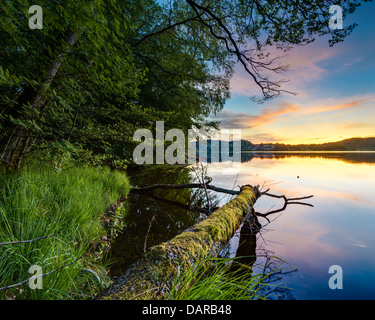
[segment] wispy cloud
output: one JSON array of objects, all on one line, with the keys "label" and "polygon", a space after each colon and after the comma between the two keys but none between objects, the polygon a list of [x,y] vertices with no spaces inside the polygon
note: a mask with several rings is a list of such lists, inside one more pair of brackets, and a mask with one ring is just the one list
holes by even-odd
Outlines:
[{"label": "wispy cloud", "polygon": [[251,120],[251,126],[254,127],[263,125],[268,124],[276,120],[281,116],[285,114],[288,114],[296,112],[300,110],[300,106],[294,104],[290,104],[283,102],[284,103],[280,103],[278,107],[274,109],[273,108],[269,108],[263,109],[262,110],[261,114],[257,116],[253,116]]},{"label": "wispy cloud", "polygon": [[275,103],[270,104],[266,107],[260,105],[258,111],[253,108],[253,112],[244,112],[222,111],[213,119],[221,122],[220,127],[230,129],[238,128],[242,130],[243,137],[257,143],[262,142],[279,142],[295,144],[296,143],[318,143],[336,141],[346,138],[364,136],[373,136],[375,132],[373,121],[375,114],[375,110],[373,106],[375,102],[375,94],[366,94],[340,98],[330,98],[311,100],[306,100],[304,105],[287,102]]},{"label": "wispy cloud", "polygon": [[352,65],[363,61],[365,59],[362,57],[358,57],[360,58],[354,58],[354,59],[349,61],[345,63],[344,62],[344,66],[352,66]]},{"label": "wispy cloud", "polygon": [[297,46],[286,52],[279,51],[272,46],[269,51],[272,58],[282,56],[275,64],[289,65],[289,70],[281,75],[270,73],[269,78],[274,81],[285,79],[290,81],[283,83],[281,89],[297,92],[297,96],[285,94],[274,100],[267,101],[259,107],[248,101],[247,97],[261,94],[260,90],[239,63],[236,69],[231,84],[232,99],[228,101],[225,108],[232,111],[223,111],[219,113],[215,120],[221,120],[223,128],[241,128],[244,137],[261,141],[275,141],[294,144],[307,142],[312,143],[319,143],[340,140],[344,138],[374,136],[375,132],[374,120],[375,116],[375,96],[374,87],[375,81],[374,74],[370,72],[374,66],[375,42],[371,41],[370,32],[373,28],[374,21],[368,12],[362,11],[366,19],[361,18],[360,27],[342,43],[329,48],[327,37],[318,37],[315,42],[305,46]]},{"label": "wispy cloud", "polygon": [[274,137],[276,136],[272,133],[255,133],[249,132],[247,136],[244,136],[244,138],[246,138],[250,140],[251,142],[256,143],[270,143],[277,142],[281,139],[278,137]]},{"label": "wispy cloud", "polygon": [[350,129],[365,128],[367,129],[374,128],[374,123],[371,123],[363,121],[355,121],[350,123],[344,124],[343,124],[341,128],[344,130]]},{"label": "wispy cloud", "polygon": [[329,112],[346,109],[349,109],[356,106],[360,107],[364,104],[368,102],[373,101],[375,97],[373,96],[365,96],[363,97],[357,97],[350,99],[353,101],[347,102],[343,102],[335,104],[330,104],[330,102],[314,105],[304,108],[300,110],[299,114],[303,115],[310,114],[320,114],[324,113]]},{"label": "wispy cloud", "polygon": [[[280,59],[276,60],[275,64],[280,64],[289,67],[289,70],[279,75],[271,73],[267,75],[274,80],[287,80],[287,82],[282,85],[282,89],[297,93],[301,95],[307,94],[306,89],[306,84],[319,80],[327,73],[327,69],[323,67],[324,62],[338,55],[339,51],[334,47],[329,47],[326,41],[320,40],[311,45],[296,47],[286,52],[283,52],[273,47],[268,48],[271,57],[280,57]],[[250,77],[243,69],[241,66],[238,66],[234,75],[231,81],[231,92],[235,94],[251,96],[259,93],[259,90]],[[358,61],[353,61],[354,63]]]},{"label": "wispy cloud", "polygon": [[265,125],[271,123],[276,120],[281,116],[285,114],[289,114],[300,110],[300,106],[283,102],[279,104],[275,107],[271,106],[272,107],[262,109],[260,115],[252,115],[248,113],[242,112],[222,111],[216,115],[215,120],[221,121],[221,128],[251,128],[260,126]]}]

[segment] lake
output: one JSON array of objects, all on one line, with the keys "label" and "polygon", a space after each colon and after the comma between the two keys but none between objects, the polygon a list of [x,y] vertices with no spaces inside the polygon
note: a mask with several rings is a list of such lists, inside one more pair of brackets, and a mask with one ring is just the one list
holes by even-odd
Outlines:
[{"label": "lake", "polygon": [[[284,299],[375,299],[375,209],[375,152],[350,152],[310,153],[244,153],[238,173],[234,175],[223,174],[226,163],[207,163],[207,175],[212,178],[212,185],[229,189],[245,184],[260,185],[264,191],[270,187],[270,193],[292,197],[315,195],[312,199],[304,200],[315,207],[292,204],[288,206],[285,211],[269,216],[270,222],[260,217],[259,221],[264,227],[257,236],[256,246],[259,264],[265,252],[278,257],[299,269],[281,276],[277,283],[281,284],[291,289],[278,297]],[[111,274],[115,276],[122,272],[141,255],[146,248],[170,239],[204,217],[200,214],[158,199],[139,195],[131,195],[128,202],[128,213],[123,231],[116,239],[111,251],[112,263]],[[150,165],[150,169],[129,172],[132,185],[143,186],[158,183],[186,183],[196,180],[194,174],[184,167],[175,168]],[[201,190],[179,190],[164,191],[156,195],[188,205],[195,204],[202,206],[208,204]],[[262,213],[282,207],[284,200],[262,196],[255,205],[256,211]],[[343,289],[330,289],[328,282],[333,275],[328,272],[331,265],[339,265],[343,272]],[[231,196],[217,193],[210,193],[211,201],[221,205],[230,200]],[[235,256],[240,237],[234,236],[228,247],[229,256]]]}]

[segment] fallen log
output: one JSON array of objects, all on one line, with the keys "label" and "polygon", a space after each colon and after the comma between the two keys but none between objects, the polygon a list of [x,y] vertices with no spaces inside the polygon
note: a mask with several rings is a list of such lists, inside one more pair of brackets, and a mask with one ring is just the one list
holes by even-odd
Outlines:
[{"label": "fallen log", "polygon": [[245,218],[254,213],[253,206],[256,201],[261,195],[258,187],[247,185],[242,187],[237,196],[226,204],[213,212],[209,217],[189,228],[174,238],[166,242],[151,248],[137,261],[128,268],[116,281],[100,294],[95,299],[123,299],[127,300],[132,299],[162,299],[168,292],[178,273],[182,274],[194,264],[204,258],[217,255],[225,246],[239,227]]}]

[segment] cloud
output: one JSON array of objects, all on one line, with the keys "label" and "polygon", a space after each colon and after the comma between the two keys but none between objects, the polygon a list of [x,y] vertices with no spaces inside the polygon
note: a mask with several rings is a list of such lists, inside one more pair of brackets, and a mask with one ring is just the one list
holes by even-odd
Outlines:
[{"label": "cloud", "polygon": [[247,121],[253,117],[247,113],[241,112],[236,112],[224,110],[220,112],[214,117],[211,117],[210,120],[219,121],[220,121],[220,127],[223,128],[229,129],[236,128],[240,129],[249,128],[249,125]]},{"label": "cloud", "polygon": [[253,134],[249,133],[243,138],[246,138],[250,140],[251,142],[256,143],[272,143],[277,142],[281,139],[280,138],[276,138],[272,133],[259,133]]},{"label": "cloud", "polygon": [[266,142],[272,143],[279,142],[292,144],[311,143],[319,143],[337,141],[347,138],[354,137],[373,136],[375,128],[372,123],[375,113],[373,106],[373,102],[375,102],[375,95],[370,94],[362,95],[338,98],[329,98],[309,100],[305,100],[303,104],[292,103],[287,101],[269,104],[266,108],[264,105],[257,108],[253,108],[253,113],[245,111],[239,111],[237,112],[225,110],[220,112],[210,120],[220,121],[220,128],[233,129],[242,129],[242,137],[255,143]]},{"label": "cloud", "polygon": [[342,125],[342,129],[347,130],[347,129],[368,128],[373,128],[374,126],[373,122],[369,122],[361,121],[363,122],[357,121],[355,122],[344,124]]},{"label": "cloud", "polygon": [[369,102],[375,98],[373,97],[368,96],[370,97],[365,97],[351,101],[351,102],[335,104],[333,105],[324,104],[319,106],[320,105],[311,106],[306,108],[300,109],[302,110],[298,113],[301,114],[319,114],[334,111],[340,110],[347,109],[357,106],[362,106],[364,103]]},{"label": "cloud", "polygon": [[[309,84],[320,79],[327,73],[327,69],[321,66],[327,61],[341,53],[334,47],[329,47],[326,42],[320,39],[313,44],[293,48],[285,53],[273,47],[269,47],[267,50],[272,58],[281,57],[275,61],[274,68],[279,64],[289,67],[289,70],[280,75],[272,72],[267,74],[271,80],[287,80],[288,82],[281,84],[281,89],[298,93],[300,96],[306,94],[306,84]],[[243,68],[239,64],[231,81],[231,93],[250,96],[260,94],[260,90]]]},{"label": "cloud", "polygon": [[312,138],[306,139],[306,141],[317,140],[324,140],[330,138],[328,137],[316,137]]},{"label": "cloud", "polygon": [[253,115],[243,112],[222,111],[216,115],[216,117],[212,119],[220,122],[220,128],[239,128],[243,129],[247,128],[252,128],[268,124],[273,122],[278,119],[281,115],[292,113],[300,110],[300,106],[294,104],[290,104],[283,102],[275,106],[277,108],[271,107],[262,109],[260,115]]},{"label": "cloud", "polygon": [[352,65],[363,61],[365,59],[362,57],[358,58],[354,58],[354,59],[343,64],[345,66],[352,66]]},{"label": "cloud", "polygon": [[280,103],[278,107],[274,110],[270,108],[262,109],[262,111],[261,115],[257,116],[253,116],[251,123],[251,126],[254,127],[264,125],[270,123],[274,121],[282,115],[296,112],[300,110],[300,106],[294,104],[290,104],[283,102],[281,103]]}]

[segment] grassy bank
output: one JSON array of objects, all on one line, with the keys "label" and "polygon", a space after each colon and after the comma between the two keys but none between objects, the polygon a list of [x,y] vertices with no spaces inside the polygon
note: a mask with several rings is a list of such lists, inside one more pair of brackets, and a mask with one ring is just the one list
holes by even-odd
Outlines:
[{"label": "grassy bank", "polygon": [[[79,299],[88,298],[103,285],[104,273],[98,264],[87,258],[85,254],[92,244],[98,242],[106,233],[101,217],[108,207],[116,202],[119,197],[126,195],[129,190],[129,184],[125,174],[119,172],[111,171],[107,168],[71,168],[59,171],[47,166],[28,166],[19,172],[8,175],[0,174],[0,243],[13,242],[23,240],[31,240],[52,235],[51,237],[24,243],[15,243],[0,246],[0,288],[21,282],[26,280],[36,273],[29,273],[29,268],[33,265],[40,266],[43,274],[53,272],[45,276],[41,277],[43,289],[31,289],[28,281],[22,285],[0,291],[0,299]],[[36,284],[40,279],[31,281]],[[53,271],[65,265],[61,270]]]}]

